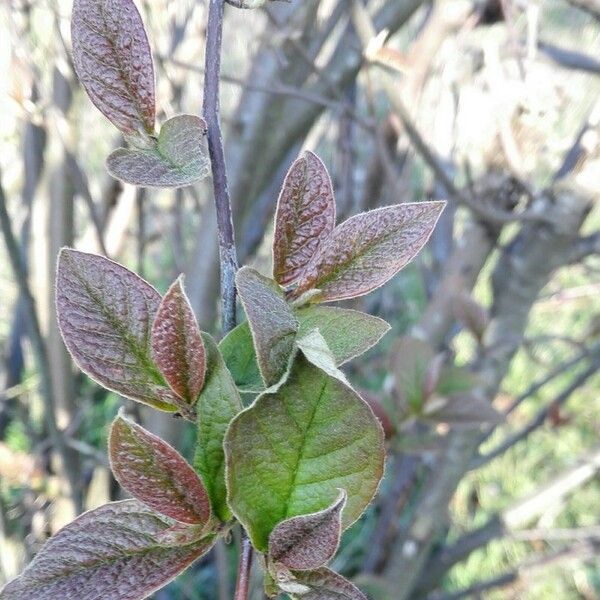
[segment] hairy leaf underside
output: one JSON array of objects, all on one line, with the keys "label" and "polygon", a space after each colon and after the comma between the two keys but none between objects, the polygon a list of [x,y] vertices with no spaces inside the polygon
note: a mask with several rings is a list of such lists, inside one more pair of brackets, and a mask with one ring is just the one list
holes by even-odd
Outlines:
[{"label": "hairy leaf underside", "polygon": [[326,168],[320,159],[313,152],[307,151],[293,163],[288,172],[281,191],[276,210],[273,244],[273,272],[275,280],[284,287],[296,281],[320,245],[332,231],[335,225],[335,202],[332,184]]},{"label": "hairy leaf underside", "polygon": [[368,600],[366,596],[348,580],[331,570],[326,568],[322,568],[317,570],[308,572],[295,572],[296,580],[297,584],[305,586],[309,589],[300,595],[292,594],[293,600]]},{"label": "hairy leaf underside", "polygon": [[108,389],[159,409],[173,412],[177,411],[172,393],[151,359],[150,339],[151,327],[161,301],[159,293],[149,284],[128,269],[106,258],[69,249],[63,249],[59,255],[56,286],[56,302],[59,326],[66,346],[82,371]]},{"label": "hairy leaf underside", "polygon": [[348,499],[343,514],[343,526],[347,527],[359,517],[374,495],[383,471],[383,434],[380,426],[369,407],[351,388],[317,368],[299,354],[296,358],[287,379],[275,392],[262,394],[253,405],[238,415],[231,423],[225,441],[227,468],[228,499],[234,513],[246,528],[255,546],[263,552],[267,549],[269,535],[277,524],[292,517],[321,511],[333,502],[341,489],[346,490]]},{"label": "hairy leaf underside", "polygon": [[192,115],[178,115],[165,122],[162,126],[157,140],[149,148],[119,148],[108,157],[106,164],[109,173],[117,179],[136,186],[176,188],[190,185],[209,175],[210,166],[204,147],[204,137],[206,130],[206,125],[203,119]]},{"label": "hairy leaf underside", "polygon": [[206,490],[194,470],[176,450],[164,441],[128,419],[118,416],[112,424],[109,441],[109,454],[112,470],[117,480],[123,488],[144,504],[162,514],[183,523],[203,525],[209,521],[211,510]]},{"label": "hairy leaf underside", "polygon": [[153,133],[155,118],[155,93],[154,70],[150,47],[141,17],[132,0],[74,0],[71,25],[72,29],[73,61],[79,79],[93,103],[112,123],[126,135]]},{"label": "hairy leaf underside", "polygon": [[210,548],[213,542],[213,538],[205,538],[183,546],[171,547],[161,542],[161,536],[173,526],[173,522],[154,513],[135,499],[108,504],[83,514],[61,530],[46,543],[20,577],[8,584],[0,593],[0,600],[141,600],[170,581]]}]

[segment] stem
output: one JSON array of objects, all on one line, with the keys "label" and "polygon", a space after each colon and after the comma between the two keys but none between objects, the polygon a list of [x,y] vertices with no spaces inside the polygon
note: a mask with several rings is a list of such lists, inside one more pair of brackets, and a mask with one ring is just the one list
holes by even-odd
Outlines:
[{"label": "stem", "polygon": [[217,221],[220,262],[221,300],[222,316],[222,329],[224,335],[236,325],[236,304],[235,273],[237,269],[237,261],[234,232],[219,113],[219,88],[223,18],[225,0],[209,0],[208,17],[206,39],[203,115],[207,123],[209,152],[211,161],[214,195]]},{"label": "stem", "polygon": [[247,600],[248,596],[252,558],[252,546],[246,533],[242,530],[241,552],[238,567],[238,575],[235,592],[234,600]]},{"label": "stem", "polygon": [[[236,325],[236,301],[235,274],[237,270],[237,257],[231,207],[219,113],[219,91],[223,18],[225,0],[209,0],[206,37],[203,114],[207,124],[209,153],[211,161],[214,195],[217,221],[220,262],[222,324],[223,335],[227,333]],[[249,588],[250,571],[252,560],[252,547],[246,533],[242,530],[241,551],[234,600],[247,600]]]}]

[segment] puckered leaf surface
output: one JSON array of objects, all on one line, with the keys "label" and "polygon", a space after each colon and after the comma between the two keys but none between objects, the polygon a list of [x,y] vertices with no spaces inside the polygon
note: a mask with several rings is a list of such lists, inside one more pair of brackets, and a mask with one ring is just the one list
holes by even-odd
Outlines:
[{"label": "puckered leaf surface", "polygon": [[276,211],[273,244],[273,271],[275,280],[283,286],[289,285],[297,280],[319,246],[331,232],[335,225],[335,202],[332,184],[326,167],[316,155],[308,150],[292,164],[286,176],[279,198]]},{"label": "puckered leaf surface", "polygon": [[343,514],[343,527],[348,526],[358,518],[374,495],[383,471],[384,454],[382,429],[369,407],[350,387],[311,364],[302,354],[298,354],[284,383],[275,392],[266,392],[232,421],[225,439],[227,466],[228,501],[235,515],[246,528],[254,545],[261,551],[266,551],[270,534],[276,525],[289,518],[321,511],[333,502],[341,489],[347,490],[347,504]]},{"label": "puckered leaf surface", "polygon": [[201,476],[210,498],[214,514],[223,522],[231,519],[231,512],[226,502],[225,469],[225,458],[223,444],[225,433],[230,422],[242,409],[239,393],[213,339],[207,334],[202,334],[207,355],[207,365],[205,383],[197,403],[198,431],[194,467]]},{"label": "puckered leaf surface", "polygon": [[156,315],[152,329],[152,348],[154,361],[172,390],[181,398],[189,404],[195,403],[203,385],[206,366],[205,352],[198,324],[182,285],[182,279],[178,278],[172,285],[163,298]]},{"label": "puckered leaf surface", "polygon": [[81,370],[108,389],[127,397],[166,411],[175,412],[177,408],[172,400],[173,395],[151,359],[150,344],[151,327],[161,301],[159,293],[148,283],[126,268],[104,257],[64,248],[59,255],[56,288],[56,302],[59,326],[68,349]]},{"label": "puckered leaf surface", "polygon": [[312,600],[368,600],[366,596],[355,586],[349,581],[340,575],[329,569],[322,568],[317,570],[308,572],[295,572],[297,581],[300,585],[304,585],[309,588],[309,591],[300,595],[291,594],[293,599]]},{"label": "puckered leaf surface", "polygon": [[[389,324],[379,318],[354,310],[325,306],[309,306],[293,310],[299,324],[298,337],[303,337],[314,329],[318,329],[335,359],[336,366],[340,366],[350,360],[360,355],[376,344],[390,328]],[[264,389],[258,366],[248,323],[244,322],[232,330],[220,343],[220,349],[227,365],[237,385],[242,391],[257,392]]]},{"label": "puckered leaf surface", "polygon": [[243,267],[236,273],[236,284],[248,321],[252,335],[259,369],[265,385],[269,386],[277,383],[285,372],[293,349],[298,323],[290,307],[286,301],[282,290],[275,282],[263,276],[255,270],[248,267]]},{"label": "puckered leaf surface", "polygon": [[135,499],[105,505],[84,514],[61,530],[46,543],[20,577],[7,584],[0,594],[0,600],[142,600],[174,578],[211,547],[214,537],[206,538],[181,546],[168,546],[159,542],[162,533],[172,527],[173,522],[154,513]]},{"label": "puckered leaf surface", "polygon": [[278,524],[271,533],[269,540],[269,556],[271,560],[280,563],[293,570],[313,570],[323,566],[333,558],[339,545],[341,533],[342,513],[346,500],[346,493],[342,490],[337,500],[323,511],[291,518]]},{"label": "puckered leaf surface", "polygon": [[194,524],[205,524],[209,521],[211,512],[210,503],[205,489],[197,474],[179,453],[166,442],[120,414],[113,422],[109,439],[109,454],[112,470],[117,480],[123,488],[144,504],[162,514],[183,523]]},{"label": "puckered leaf surface", "polygon": [[126,135],[138,133],[153,134],[155,117],[155,93],[154,70],[150,47],[141,17],[132,0],[74,0],[71,25],[72,29],[73,61],[79,79],[93,103],[112,123]]},{"label": "puckered leaf surface", "polygon": [[112,176],[126,183],[138,186],[148,187],[175,188],[190,185],[209,175],[209,162],[204,149],[204,137],[206,125],[203,119],[192,115],[178,115],[166,121],[161,128],[159,135],[154,147],[144,148],[120,148],[111,153],[106,162],[107,169]]},{"label": "puckered leaf surface", "polygon": [[366,294],[384,284],[415,257],[428,240],[443,209],[444,202],[434,202],[406,203],[377,209],[354,216],[335,228],[325,243],[321,245],[303,273],[293,294],[294,298],[311,289],[317,289],[321,291],[312,301],[326,302],[351,298]]}]

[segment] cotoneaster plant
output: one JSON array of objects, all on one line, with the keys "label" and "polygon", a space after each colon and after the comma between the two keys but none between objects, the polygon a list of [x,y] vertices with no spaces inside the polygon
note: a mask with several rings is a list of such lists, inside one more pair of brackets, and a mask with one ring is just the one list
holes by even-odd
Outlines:
[{"label": "cotoneaster plant", "polygon": [[[326,167],[316,155],[307,151],[291,165],[279,197],[274,223],[272,279],[247,266],[237,271],[236,286],[247,318],[218,343],[200,330],[179,277],[163,297],[148,283],[124,267],[104,257],[64,248],[59,255],[56,285],[58,321],[66,345],[77,365],[99,384],[123,396],[194,422],[198,434],[192,466],[171,446],[120,413],[111,425],[108,453],[115,478],[134,499],[113,502],[83,514],[49,540],[22,574],[0,591],[1,600],[139,600],[165,585],[240,523],[262,558],[266,593],[270,598],[282,593],[301,600],[360,600],[366,598],[353,584],[326,567],[337,551],[341,534],[359,518],[374,497],[384,472],[384,431],[368,405],[350,385],[339,367],[374,346],[390,327],[385,321],[361,312],[328,306],[324,303],[362,296],[384,284],[417,255],[426,243],[444,206],[441,202],[407,203],[373,210],[336,225],[334,193]],[[112,176],[140,186],[174,187],[192,184],[207,175],[209,164],[203,149],[204,120],[190,115],[173,116],[155,131],[154,72],[149,45],[140,15],[131,0],[75,0],[72,25],[73,57],[78,76],[92,101],[124,135],[128,145],[108,156],[107,167]]]}]

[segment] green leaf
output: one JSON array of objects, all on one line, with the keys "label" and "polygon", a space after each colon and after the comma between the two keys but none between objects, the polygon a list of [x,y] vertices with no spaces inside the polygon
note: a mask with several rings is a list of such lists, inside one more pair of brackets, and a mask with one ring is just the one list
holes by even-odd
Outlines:
[{"label": "green leaf", "polygon": [[[376,344],[390,328],[389,324],[379,318],[358,311],[324,306],[309,306],[294,310],[294,314],[299,324],[298,337],[303,337],[314,329],[318,329],[334,357],[338,367],[363,353]],[[261,378],[250,332],[247,321],[232,330],[220,343],[220,349],[227,365],[240,391],[259,392],[265,389]]]},{"label": "green leaf", "polygon": [[273,241],[273,277],[282,287],[293,283],[298,279],[322,242],[329,236],[335,225],[335,202],[333,188],[330,177],[324,164],[314,153],[307,151],[292,164],[286,176],[277,204]]},{"label": "green leaf", "polygon": [[296,333],[298,329],[298,323],[285,299],[283,291],[274,281],[263,276],[255,270],[248,267],[243,267],[236,273],[236,286],[246,314],[252,335],[259,369],[263,380],[267,387],[277,383],[286,371],[293,350]]},{"label": "green leaf", "polygon": [[263,391],[265,387],[259,369],[250,328],[247,321],[238,325],[223,338],[219,344],[219,349],[237,387],[243,392],[258,392]]},{"label": "green leaf", "polygon": [[173,526],[173,521],[154,513],[135,499],[107,504],[84,514],[62,529],[45,544],[21,576],[6,585],[0,593],[0,600],[79,600],[83,598],[126,600],[141,600],[165,585],[211,548],[214,540],[213,535],[185,545],[167,546],[160,537]]},{"label": "green leaf", "polygon": [[338,366],[362,354],[379,342],[382,337],[390,330],[390,325],[382,319],[354,310],[322,306],[309,306],[296,310],[295,314],[299,323],[298,336],[303,336],[311,330],[317,328],[325,340],[334,357]]},{"label": "green leaf", "polygon": [[445,202],[431,202],[406,203],[380,208],[353,216],[335,228],[325,243],[321,244],[300,278],[291,296],[297,298],[309,290],[319,289],[319,295],[311,299],[311,302],[327,302],[351,298],[366,294],[384,284],[413,259],[427,242],[444,207]]},{"label": "green leaf", "polygon": [[297,340],[296,345],[310,362],[329,375],[336,378],[347,384],[346,376],[337,368],[335,360],[325,340],[317,328]]},{"label": "green leaf", "polygon": [[190,406],[195,403],[203,385],[206,366],[205,353],[200,331],[191,306],[183,288],[182,277],[180,277],[171,286],[163,298],[153,324],[151,338],[153,358],[157,366],[173,391]]},{"label": "green leaf", "polygon": [[178,115],[166,121],[162,127],[156,142],[147,147],[119,148],[110,155],[106,162],[107,169],[112,176],[126,183],[145,187],[176,188],[190,185],[209,175],[209,162],[204,149],[204,137],[206,130],[206,124],[203,119],[192,115]]},{"label": "green leaf", "polygon": [[351,388],[312,365],[302,354],[298,354],[288,377],[276,391],[266,392],[232,421],[225,439],[227,470],[228,500],[234,514],[246,528],[254,545],[261,551],[266,551],[270,533],[277,524],[292,517],[321,511],[336,499],[339,489],[346,490],[348,498],[343,517],[343,526],[347,527],[360,516],[374,495],[383,472],[384,453],[382,429],[369,407]]},{"label": "green leaf", "polygon": [[112,123],[126,135],[139,134],[147,135],[154,133],[155,109],[155,93],[154,70],[150,47],[141,17],[133,0],[74,0],[71,27],[74,66],[79,79],[93,103]]},{"label": "green leaf", "polygon": [[313,570],[323,566],[329,562],[335,554],[339,545],[341,534],[341,517],[346,501],[346,494],[343,489],[334,503],[322,511],[310,514],[293,517],[278,524],[271,533],[269,540],[269,559],[286,567],[293,570]]},{"label": "green leaf", "polygon": [[122,395],[162,410],[173,412],[177,410],[176,399],[151,359],[150,338],[151,327],[161,301],[159,293],[148,283],[126,268],[104,257],[64,248],[59,254],[56,287],[56,304],[59,328],[69,351],[81,370],[103,386]]},{"label": "green leaf", "polygon": [[179,453],[167,443],[132,421],[120,415],[113,420],[109,440],[109,456],[113,473],[121,486],[136,498],[152,509],[182,523],[203,525],[208,523],[211,515],[210,503],[205,489],[197,474]]},{"label": "green leaf", "polygon": [[197,404],[198,425],[194,467],[201,476],[209,496],[214,514],[223,522],[228,521],[232,516],[226,500],[225,467],[225,458],[223,444],[225,433],[231,421],[242,409],[240,397],[234,382],[213,339],[207,334],[202,334],[207,358],[205,382]]}]

